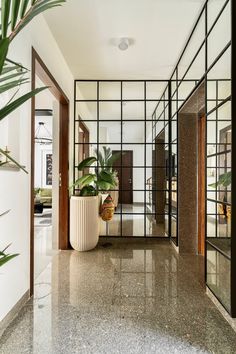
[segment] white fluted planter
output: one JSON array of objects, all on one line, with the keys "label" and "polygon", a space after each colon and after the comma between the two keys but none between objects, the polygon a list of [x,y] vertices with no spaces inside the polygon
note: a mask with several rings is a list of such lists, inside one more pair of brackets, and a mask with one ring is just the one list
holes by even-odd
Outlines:
[{"label": "white fluted planter", "polygon": [[99,238],[99,201],[98,196],[84,197],[76,196],[72,196],[70,200],[70,241],[71,245],[75,250],[80,251],[87,251],[95,248],[98,242]]}]

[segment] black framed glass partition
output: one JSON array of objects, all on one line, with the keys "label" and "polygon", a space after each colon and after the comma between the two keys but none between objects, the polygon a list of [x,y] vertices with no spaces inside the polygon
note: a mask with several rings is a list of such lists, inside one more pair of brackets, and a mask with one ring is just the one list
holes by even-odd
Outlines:
[{"label": "black framed glass partition", "polygon": [[206,120],[205,177],[205,197],[206,201],[205,234],[206,282],[208,287],[232,316],[236,317],[236,288],[235,283],[236,243],[231,238],[231,228],[234,222],[232,216],[233,195],[231,192],[233,184],[232,127],[232,111],[235,105],[231,91],[234,86],[232,79],[232,64],[234,56],[232,52],[232,29],[234,30],[232,16],[234,9],[233,1],[225,0],[207,0],[204,5],[197,21],[175,68],[170,80],[169,121],[169,144],[170,156],[176,155],[174,174],[170,174],[170,193],[172,205],[169,216],[172,227],[170,237],[177,246],[179,242],[178,227],[179,218],[178,189],[178,183],[179,179],[178,168],[179,155],[178,150],[178,120],[181,109],[197,89],[203,84],[205,85],[205,102],[204,113]]},{"label": "black framed glass partition", "polygon": [[[138,81],[76,80],[75,85],[75,111],[74,180],[78,178],[77,166],[81,160],[81,151],[85,150],[83,145],[89,145],[89,156],[96,156],[97,152],[104,155],[104,151],[109,151],[113,155],[119,156],[114,162],[112,168],[116,171],[118,184],[113,190],[108,190],[114,201],[116,208],[113,220],[108,223],[101,221],[100,236],[132,237],[170,237],[169,224],[169,148],[168,123],[169,119],[168,108],[168,92],[161,94],[169,81]],[[89,132],[89,142],[85,142],[80,139],[79,125],[82,120]],[[90,168],[91,172],[102,166],[94,166]],[[102,194],[107,195],[101,189]]]},{"label": "black framed glass partition", "polygon": [[[120,151],[122,156],[115,164],[119,179],[119,197],[114,219],[108,228],[104,223],[101,228],[101,235],[117,236],[158,237],[168,237],[179,247],[179,217],[181,205],[179,205],[179,188],[181,177],[179,173],[179,135],[178,128],[180,111],[200,86],[204,85],[205,100],[203,110],[206,123],[205,140],[205,208],[205,236],[206,282],[207,286],[229,313],[234,317],[236,316],[236,287],[235,283],[236,263],[236,242],[233,237],[234,221],[232,214],[236,196],[232,191],[234,187],[233,153],[234,147],[232,114],[236,111],[234,96],[235,85],[232,76],[234,69],[231,64],[235,56],[233,44],[232,30],[235,31],[232,19],[235,4],[229,0],[207,0],[204,5],[195,25],[170,79],[164,80],[75,80],[75,151],[74,178],[76,178],[80,146],[78,122],[82,119],[90,131],[90,155],[96,150],[102,151],[106,146],[114,153]],[[117,190],[112,191],[117,195]]]}]

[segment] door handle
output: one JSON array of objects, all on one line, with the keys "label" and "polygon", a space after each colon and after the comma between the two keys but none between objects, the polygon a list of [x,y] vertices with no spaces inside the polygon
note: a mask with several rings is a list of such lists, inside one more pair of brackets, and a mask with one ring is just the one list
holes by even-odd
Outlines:
[{"label": "door handle", "polygon": [[131,178],[128,180],[129,184],[132,184],[132,179]]},{"label": "door handle", "polygon": [[61,173],[59,173],[59,187],[61,187],[62,183]]}]

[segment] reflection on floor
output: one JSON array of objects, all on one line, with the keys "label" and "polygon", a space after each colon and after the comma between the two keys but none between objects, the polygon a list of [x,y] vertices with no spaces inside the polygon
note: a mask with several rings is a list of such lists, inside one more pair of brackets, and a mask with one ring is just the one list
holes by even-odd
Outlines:
[{"label": "reflection on floor", "polygon": [[53,251],[52,246],[52,213],[51,209],[44,209],[43,214],[35,214],[34,223],[34,238],[35,236],[34,245],[35,254],[34,257],[34,275],[35,279],[41,274],[43,270],[45,270],[49,263],[51,262],[52,258],[56,251]]},{"label": "reflection on floor", "polygon": [[153,214],[147,213],[149,214],[144,215],[145,211],[145,204],[139,203],[132,204],[128,204],[118,205],[116,212],[112,220],[106,223],[101,220],[100,235],[107,236],[112,236],[139,237],[144,237],[145,235],[149,237],[167,237],[167,229],[168,219],[163,217],[163,223],[159,223],[157,224]]},{"label": "reflection on floor", "polygon": [[62,354],[133,353],[137,354],[168,353],[221,353],[228,354],[235,353],[236,334],[206,295],[203,286],[203,259],[196,256],[178,256],[168,242],[139,240],[139,242],[120,242],[113,240],[110,248],[99,245],[95,251],[80,253],[73,251],[64,251],[54,256],[53,261],[40,276],[37,282],[35,298],[29,301],[0,340],[0,354],[24,353],[45,354]]}]

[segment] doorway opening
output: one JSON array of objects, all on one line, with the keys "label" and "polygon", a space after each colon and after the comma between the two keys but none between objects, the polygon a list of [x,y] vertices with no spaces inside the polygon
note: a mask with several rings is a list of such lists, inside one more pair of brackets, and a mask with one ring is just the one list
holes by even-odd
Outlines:
[{"label": "doorway opening", "polygon": [[69,101],[68,99],[35,50],[32,47],[32,89],[42,86],[49,86],[42,93],[32,99],[31,132],[31,221],[30,256],[30,290],[31,296],[34,292],[34,287],[35,279],[48,265],[55,250],[69,248],[68,222],[69,216],[68,181],[69,180],[68,171],[69,117]]},{"label": "doorway opening", "polygon": [[180,110],[178,120],[179,168],[179,178],[178,182],[179,190],[179,249],[181,253],[198,254],[204,256],[205,252],[205,236],[206,222],[205,218],[206,210],[206,204],[205,200],[206,192],[206,130],[205,101],[205,83],[203,82],[195,91]]}]

